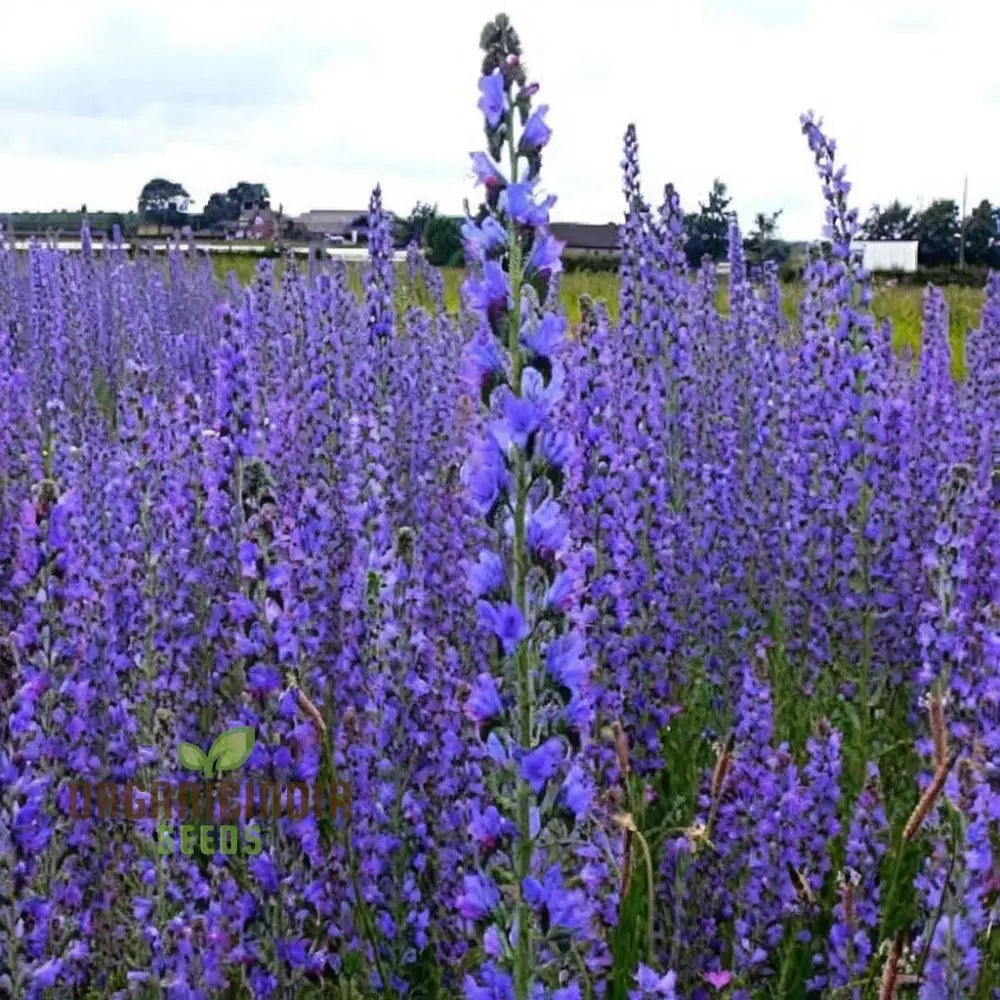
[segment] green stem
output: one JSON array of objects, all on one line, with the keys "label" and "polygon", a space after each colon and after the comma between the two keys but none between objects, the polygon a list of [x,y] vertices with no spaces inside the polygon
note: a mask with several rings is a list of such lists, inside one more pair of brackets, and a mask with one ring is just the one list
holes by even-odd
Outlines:
[{"label": "green stem", "polygon": [[652,859],[648,844],[645,838],[636,828],[633,832],[639,841],[643,851],[647,880],[647,926],[646,930],[647,936],[647,961],[652,967],[655,958],[654,953],[654,880]]},{"label": "green stem", "polygon": [[[517,781],[517,808],[518,842],[515,860],[515,875],[517,882],[517,940],[514,975],[516,1000],[529,1000],[532,983],[532,943],[530,910],[521,893],[521,886],[530,873],[532,849],[530,823],[531,792],[527,782],[519,775]],[[520,348],[520,328],[523,267],[521,243],[514,218],[509,216],[507,221],[512,308],[508,316],[508,348],[512,362],[512,391],[520,396],[523,360]],[[525,618],[527,613],[525,580],[527,568],[526,536],[527,482],[524,454],[518,450],[515,460],[516,499],[514,513],[514,536],[512,586],[514,601]],[[532,733],[532,698],[531,665],[527,643],[522,643],[516,655],[519,742],[524,749],[530,746]],[[508,146],[511,184],[518,182],[518,156],[514,138],[515,106],[508,95]]]}]

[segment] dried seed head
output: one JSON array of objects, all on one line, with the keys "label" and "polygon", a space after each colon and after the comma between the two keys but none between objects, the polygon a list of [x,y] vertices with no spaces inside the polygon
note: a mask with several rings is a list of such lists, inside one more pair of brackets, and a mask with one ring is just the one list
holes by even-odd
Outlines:
[{"label": "dried seed head", "polygon": [[947,730],[944,711],[945,700],[939,683],[936,683],[929,694],[928,701],[928,708],[929,720],[933,743],[933,761],[936,770],[941,768],[948,756],[948,749]]},{"label": "dried seed head", "polygon": [[613,820],[615,824],[630,832],[634,832],[637,830],[633,817],[627,813],[618,813],[613,816]]},{"label": "dried seed head", "polygon": [[948,775],[959,757],[957,751],[939,767],[932,780],[918,802],[904,829],[903,838],[907,841],[912,841],[916,835],[925,819],[935,804],[946,782]]},{"label": "dried seed head", "polygon": [[726,743],[719,751],[712,777],[710,791],[710,796],[713,801],[718,799],[732,763],[732,756],[735,743],[735,733],[731,732],[728,737]]},{"label": "dried seed head", "polygon": [[848,880],[842,880],[839,885],[839,889],[844,908],[844,922],[849,927],[854,927],[856,918],[855,911],[855,883]]},{"label": "dried seed head", "polygon": [[789,861],[786,865],[788,873],[796,892],[803,901],[809,905],[815,904],[815,898],[804,874],[796,869]]},{"label": "dried seed head", "polygon": [[298,705],[309,718],[315,728],[318,735],[322,738],[326,732],[326,725],[319,710],[300,688],[296,688],[296,694]]},{"label": "dried seed head", "polygon": [[623,779],[626,779],[630,773],[630,759],[627,739],[622,726],[620,720],[616,719],[613,724],[613,729],[616,745],[616,750],[619,767],[621,771]]},{"label": "dried seed head", "polygon": [[904,932],[900,931],[895,938],[884,969],[879,994],[879,1000],[893,1000],[899,985],[899,966],[903,948],[904,938]]}]

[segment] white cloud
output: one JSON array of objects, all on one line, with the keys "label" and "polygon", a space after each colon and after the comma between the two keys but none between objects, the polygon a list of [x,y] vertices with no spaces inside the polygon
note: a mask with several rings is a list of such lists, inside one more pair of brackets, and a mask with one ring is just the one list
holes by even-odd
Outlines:
[{"label": "white cloud", "polygon": [[[281,3],[177,0],[159,13],[123,1],[69,6],[52,1],[12,7],[5,24],[10,39],[0,73],[0,210],[72,206],[128,208],[147,178],[160,174],[182,181],[199,201],[241,179],[264,180],[287,211],[364,205],[373,183],[381,181],[388,206],[404,212],[419,198],[456,212],[470,188],[467,153],[482,143],[476,91],[479,28],[497,12],[496,0],[438,0],[432,3],[386,2],[350,6],[291,0]],[[812,106],[838,140],[859,207],[890,199],[960,198],[963,174],[970,174],[969,199],[1000,198],[995,163],[1000,90],[993,50],[1000,14],[976,0],[953,0],[948,5],[912,0],[713,0],[658,4],[643,0],[513,1],[506,8],[522,38],[530,73],[539,79],[555,132],[543,172],[546,187],[560,196],[554,215],[564,220],[605,221],[621,216],[620,145],[626,123],[637,123],[646,193],[655,202],[670,179],[692,209],[718,175],[727,183],[742,218],[783,207],[782,233],[801,238],[817,236],[824,212],[797,115]]]}]

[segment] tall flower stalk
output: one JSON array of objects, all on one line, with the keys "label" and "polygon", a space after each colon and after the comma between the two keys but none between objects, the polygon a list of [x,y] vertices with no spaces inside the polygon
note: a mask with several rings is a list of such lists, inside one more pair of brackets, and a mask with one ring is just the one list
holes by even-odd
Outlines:
[{"label": "tall flower stalk", "polygon": [[[462,232],[475,269],[463,287],[466,304],[479,323],[466,368],[483,404],[483,420],[464,472],[471,496],[490,527],[490,547],[480,552],[469,573],[483,628],[495,639],[494,671],[480,673],[467,704],[496,769],[487,782],[495,800],[471,824],[480,848],[480,871],[466,875],[458,906],[466,917],[484,926],[485,966],[466,981],[467,996],[478,999],[511,992],[522,1000],[547,987],[569,997],[581,987],[571,978],[597,959],[586,946],[593,918],[585,895],[565,870],[574,850],[568,840],[587,815],[591,792],[580,754],[590,725],[589,664],[572,612],[577,585],[569,565],[568,521],[560,502],[571,442],[562,427],[564,317],[544,307],[550,282],[559,269],[562,246],[548,231],[548,212],[556,198],[538,193],[542,151],[550,138],[545,105],[531,109],[537,85],[527,83],[518,37],[506,18],[500,15],[483,30],[481,44],[485,54],[479,88],[489,152],[472,153],[473,169],[487,194],[478,216],[467,220]],[[506,153],[506,176],[496,162]]]}]

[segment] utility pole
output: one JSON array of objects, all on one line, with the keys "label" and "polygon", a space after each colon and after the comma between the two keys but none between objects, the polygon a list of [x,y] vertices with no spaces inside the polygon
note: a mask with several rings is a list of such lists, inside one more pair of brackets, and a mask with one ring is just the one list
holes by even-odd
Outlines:
[{"label": "utility pole", "polygon": [[962,210],[960,236],[959,269],[964,269],[965,263],[965,241],[967,222],[967,216],[966,212],[967,200],[968,179],[967,174],[964,179],[962,205]]}]

